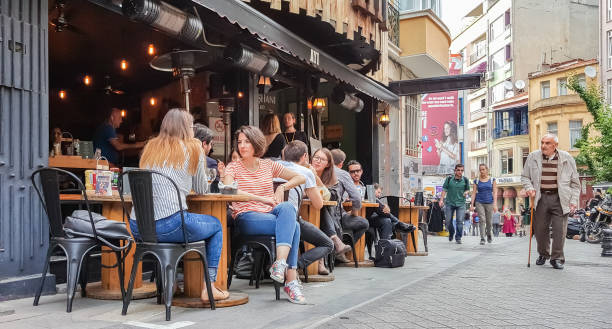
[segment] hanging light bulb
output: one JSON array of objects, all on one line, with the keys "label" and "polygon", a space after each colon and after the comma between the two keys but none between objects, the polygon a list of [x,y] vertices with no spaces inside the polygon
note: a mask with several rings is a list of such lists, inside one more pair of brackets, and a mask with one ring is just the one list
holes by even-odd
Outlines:
[{"label": "hanging light bulb", "polygon": [[126,69],[127,71],[128,66],[128,62],[124,59],[122,59],[120,63],[120,65],[121,69],[125,71]]},{"label": "hanging light bulb", "polygon": [[64,90],[60,90],[59,93],[59,98],[61,99],[65,99],[66,97],[66,91]]},{"label": "hanging light bulb", "polygon": [[91,77],[89,75],[85,75],[83,79],[83,83],[87,86],[89,86],[91,83]]},{"label": "hanging light bulb", "polygon": [[237,96],[238,98],[242,98],[244,97],[244,93],[242,91],[238,91]]},{"label": "hanging light bulb", "polygon": [[380,117],[379,120],[379,124],[384,128],[385,128],[389,125],[390,121],[390,118],[388,114],[387,113],[383,113]]},{"label": "hanging light bulb", "polygon": [[122,109],[121,112],[121,117],[124,117],[122,118],[126,117],[126,113],[127,113],[125,109]]},{"label": "hanging light bulb", "polygon": [[154,44],[150,43],[152,44],[149,44],[147,49],[147,53],[151,56],[155,55],[156,51],[156,49],[154,45]]},{"label": "hanging light bulb", "polygon": [[155,97],[151,97],[149,101],[151,106],[155,106],[156,104],[156,99]]}]

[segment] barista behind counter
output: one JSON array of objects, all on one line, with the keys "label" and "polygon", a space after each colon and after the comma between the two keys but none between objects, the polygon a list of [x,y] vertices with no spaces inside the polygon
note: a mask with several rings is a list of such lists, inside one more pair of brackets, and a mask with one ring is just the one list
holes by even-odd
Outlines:
[{"label": "barista behind counter", "polygon": [[96,129],[93,140],[94,145],[94,149],[99,148],[102,154],[112,165],[117,166],[119,165],[119,152],[124,150],[133,149],[139,149],[144,147],[145,142],[138,142],[131,144],[124,143],[117,137],[116,129],[121,125],[122,121],[121,110],[117,108],[112,108],[103,124]]}]

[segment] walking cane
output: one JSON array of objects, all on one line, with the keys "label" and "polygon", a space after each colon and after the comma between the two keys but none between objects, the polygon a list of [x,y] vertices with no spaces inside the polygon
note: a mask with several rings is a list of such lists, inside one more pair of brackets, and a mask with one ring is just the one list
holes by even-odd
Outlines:
[{"label": "walking cane", "polygon": [[532,244],[533,227],[534,215],[534,208],[533,199],[535,198],[530,198],[530,224],[529,245],[529,249],[528,262],[527,267],[530,267],[531,252]]}]

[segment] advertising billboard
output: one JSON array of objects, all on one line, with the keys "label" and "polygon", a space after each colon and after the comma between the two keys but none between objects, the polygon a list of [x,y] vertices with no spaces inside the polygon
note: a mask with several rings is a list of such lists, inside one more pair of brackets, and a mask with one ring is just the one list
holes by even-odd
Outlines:
[{"label": "advertising billboard", "polygon": [[422,95],[421,105],[422,117],[422,162],[423,170],[426,175],[443,175],[452,173],[455,165],[460,161],[460,149],[458,139],[457,117],[458,105],[458,91],[450,91],[439,93]]}]

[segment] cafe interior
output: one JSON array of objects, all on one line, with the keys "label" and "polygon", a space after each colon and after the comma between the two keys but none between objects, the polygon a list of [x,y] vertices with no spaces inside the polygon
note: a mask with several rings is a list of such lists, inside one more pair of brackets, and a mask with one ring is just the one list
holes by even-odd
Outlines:
[{"label": "cafe interior", "polygon": [[[225,161],[229,158],[232,131],[245,124],[257,125],[266,114],[273,113],[280,116],[287,112],[296,113],[296,128],[307,133],[314,143],[332,148],[341,147],[349,157],[364,163],[365,179],[371,178],[373,138],[378,102],[327,75],[234,23],[191,1],[178,0],[162,6],[158,17],[132,4],[149,2],[110,0],[74,1],[64,0],[49,0],[49,100],[50,164],[76,169],[95,169],[92,138],[96,128],[105,121],[111,108],[121,108],[122,124],[117,130],[118,137],[126,144],[144,141],[156,134],[163,117],[168,110],[175,107],[188,108],[197,122],[204,123],[218,134],[213,143],[212,157]],[[321,24],[309,24],[310,17],[281,15],[256,1],[250,4],[296,32],[307,27],[317,32],[313,42],[331,44],[326,49],[354,69],[366,73],[378,64],[378,51],[358,40],[341,43],[334,39],[338,36]],[[137,166],[139,149],[129,149],[121,152],[118,166]],[[183,22],[181,26],[169,24],[163,15]]]}]

